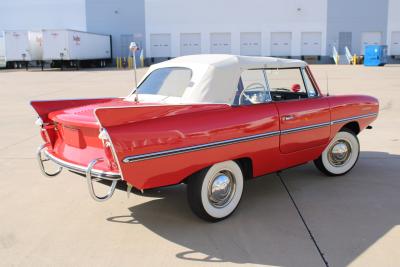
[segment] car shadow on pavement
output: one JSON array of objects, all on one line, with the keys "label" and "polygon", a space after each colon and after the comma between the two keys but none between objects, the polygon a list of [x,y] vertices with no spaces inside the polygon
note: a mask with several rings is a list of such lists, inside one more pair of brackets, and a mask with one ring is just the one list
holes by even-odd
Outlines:
[{"label": "car shadow on pavement", "polygon": [[[129,214],[111,217],[107,221],[126,224],[140,224],[165,239],[187,249],[179,252],[174,256],[183,260],[207,262],[218,262],[247,263],[287,266],[325,266],[320,257],[279,178],[275,173],[261,178],[247,181],[241,203],[235,213],[229,219],[216,223],[208,223],[201,220],[191,213],[186,200],[185,184],[147,191],[144,196],[156,198],[129,208]],[[400,156],[379,152],[362,152],[357,166],[347,176],[337,177],[327,177],[318,172],[312,163],[283,171],[281,175],[323,253],[331,266],[344,266],[352,262],[392,228],[400,223],[400,216],[398,209],[400,202],[398,195],[400,184],[398,177]]]},{"label": "car shadow on pavement", "polygon": [[399,210],[400,204],[400,155],[391,154],[383,152],[361,151],[357,165],[347,175],[336,177],[325,177],[314,171],[311,165],[306,165],[284,171],[282,175],[314,236],[323,251],[330,266],[347,266],[351,264],[358,266],[398,266],[400,262],[400,255],[393,245],[398,247],[400,241],[397,236],[397,243],[391,243],[394,238],[394,228],[400,226],[400,214]]},{"label": "car shadow on pavement", "polygon": [[[108,218],[108,221],[122,223],[132,222],[132,224],[140,223],[151,231],[165,239],[187,249],[178,252],[175,256],[182,260],[206,262],[215,262],[250,263],[289,266],[322,266],[314,248],[305,231],[277,176],[273,174],[247,182],[241,203],[235,213],[226,220],[216,223],[208,223],[198,218],[190,211],[186,198],[186,185],[181,185],[148,191],[144,196],[157,198],[129,208],[130,213],[125,216],[116,216]],[[310,254],[315,254],[314,258],[306,258],[296,261],[304,264],[295,264],[294,258]],[[296,257],[288,257],[287,254],[296,255]]]}]

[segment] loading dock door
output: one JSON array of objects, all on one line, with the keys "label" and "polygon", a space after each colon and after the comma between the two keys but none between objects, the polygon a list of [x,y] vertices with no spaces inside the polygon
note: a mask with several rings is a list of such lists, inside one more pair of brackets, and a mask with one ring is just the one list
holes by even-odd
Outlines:
[{"label": "loading dock door", "polygon": [[322,33],[320,32],[303,32],[302,35],[302,45],[301,49],[303,57],[304,56],[320,56],[321,54],[321,49]]},{"label": "loading dock door", "polygon": [[217,53],[222,53],[230,54],[231,52],[231,33],[211,33],[210,36],[210,53],[214,53],[219,54]]},{"label": "loading dock door", "polygon": [[271,34],[271,55],[274,56],[290,56],[291,54],[291,50],[292,34],[289,32],[274,32],[272,33]]},{"label": "loading dock door", "polygon": [[180,51],[182,56],[185,55],[201,54],[201,37],[200,33],[182,33],[180,37]]},{"label": "loading dock door", "polygon": [[400,31],[396,31],[398,32],[392,32],[391,39],[391,49],[390,54],[393,55],[400,55]]},{"label": "loading dock door", "polygon": [[367,45],[380,45],[381,43],[382,36],[381,32],[364,32],[363,34],[362,32],[361,43],[361,54],[364,55],[364,50]]},{"label": "loading dock door", "polygon": [[150,36],[151,56],[155,58],[160,57],[171,57],[171,35],[169,34],[151,34]]},{"label": "loading dock door", "polygon": [[241,55],[252,56],[260,56],[261,54],[261,33],[257,32],[244,32],[240,34],[240,40],[241,44],[240,51]]}]

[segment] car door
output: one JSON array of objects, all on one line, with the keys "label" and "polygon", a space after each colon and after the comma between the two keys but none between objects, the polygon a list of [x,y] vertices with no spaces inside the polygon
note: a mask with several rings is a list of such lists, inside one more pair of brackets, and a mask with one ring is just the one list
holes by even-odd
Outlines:
[{"label": "car door", "polygon": [[319,96],[317,91],[313,86],[309,76],[304,68],[293,68],[289,69],[272,70],[267,74],[269,86],[279,114],[280,132],[280,151],[284,154],[295,152],[318,146],[325,144],[329,141],[330,131],[330,112],[328,100],[326,98]]},{"label": "car door", "polygon": [[[250,146],[249,151],[253,151],[247,155],[252,159],[254,176],[258,176],[279,170],[280,166],[279,135],[279,118],[276,106],[271,100],[268,89],[265,73],[263,69],[250,69],[242,71],[240,78],[234,106],[229,116],[237,119],[244,118],[247,122],[246,136],[253,132],[261,137],[257,143],[249,143]],[[266,159],[268,162],[266,165]]]}]

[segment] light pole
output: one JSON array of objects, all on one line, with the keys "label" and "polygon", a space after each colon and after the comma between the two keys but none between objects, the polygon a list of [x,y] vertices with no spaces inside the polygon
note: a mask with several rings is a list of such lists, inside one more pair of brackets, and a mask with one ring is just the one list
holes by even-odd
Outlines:
[{"label": "light pole", "polygon": [[133,62],[134,74],[134,79],[135,91],[136,95],[135,98],[135,102],[137,102],[139,101],[138,96],[137,80],[136,65],[136,56],[135,54],[138,49],[138,48],[135,42],[131,42],[129,47],[130,51],[132,51]]}]

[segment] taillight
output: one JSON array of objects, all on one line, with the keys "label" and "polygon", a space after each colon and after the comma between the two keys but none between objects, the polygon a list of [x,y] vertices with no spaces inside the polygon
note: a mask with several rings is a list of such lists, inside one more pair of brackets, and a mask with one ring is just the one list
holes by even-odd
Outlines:
[{"label": "taillight", "polygon": [[112,145],[112,143],[107,131],[103,128],[104,129],[101,129],[98,137],[102,140],[103,145],[108,162],[111,169],[118,169],[116,155],[115,157],[114,151]]},{"label": "taillight", "polygon": [[42,120],[39,116],[35,122],[36,125],[40,127],[42,127],[44,124],[43,120]]},{"label": "taillight", "polygon": [[45,143],[49,143],[53,147],[56,139],[56,128],[54,124],[46,123],[44,123],[42,119],[39,116],[38,118],[35,122],[35,124],[39,126],[41,131],[41,136]]}]

